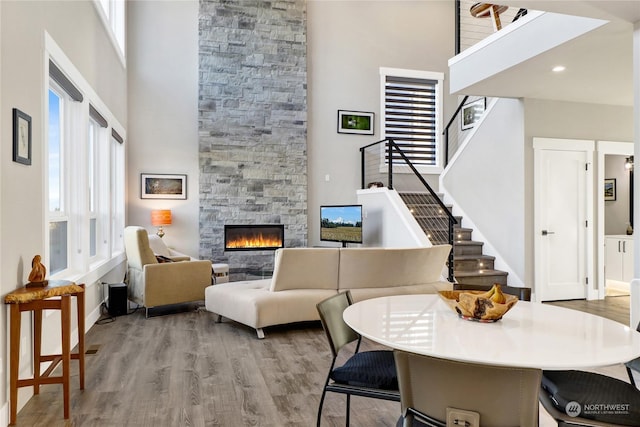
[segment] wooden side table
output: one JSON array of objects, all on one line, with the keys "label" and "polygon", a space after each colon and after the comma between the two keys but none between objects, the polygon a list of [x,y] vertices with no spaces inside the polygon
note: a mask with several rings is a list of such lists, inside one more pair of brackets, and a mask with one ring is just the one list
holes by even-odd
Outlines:
[{"label": "wooden side table", "polygon": [[[17,392],[19,387],[34,386],[34,394],[39,394],[40,384],[63,384],[64,419],[68,419],[70,414],[70,392],[69,388],[70,360],[76,358],[79,362],[79,371],[80,389],[84,390],[84,349],[85,317],[84,284],[78,285],[70,281],[52,280],[44,287],[19,288],[5,296],[5,304],[10,304],[10,425],[15,424],[17,415]],[[33,378],[19,379],[20,334],[21,324],[21,315],[22,311],[34,311],[34,339],[33,352],[34,374]],[[41,355],[42,317],[42,310],[61,310],[61,324],[62,354],[46,355]],[[78,352],[71,355],[71,332],[70,328],[71,310],[71,296],[76,296],[77,306],[78,328]],[[54,377],[49,376],[60,362],[62,362],[62,376]],[[40,373],[42,362],[52,362],[44,373]],[[58,299],[50,299],[53,297],[61,297]]]}]

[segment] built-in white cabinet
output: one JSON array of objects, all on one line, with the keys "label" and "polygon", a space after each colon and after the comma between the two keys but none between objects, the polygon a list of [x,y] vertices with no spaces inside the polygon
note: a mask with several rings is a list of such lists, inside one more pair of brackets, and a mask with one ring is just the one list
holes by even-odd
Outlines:
[{"label": "built-in white cabinet", "polygon": [[629,283],[633,278],[633,236],[619,235],[605,236],[605,279]]}]

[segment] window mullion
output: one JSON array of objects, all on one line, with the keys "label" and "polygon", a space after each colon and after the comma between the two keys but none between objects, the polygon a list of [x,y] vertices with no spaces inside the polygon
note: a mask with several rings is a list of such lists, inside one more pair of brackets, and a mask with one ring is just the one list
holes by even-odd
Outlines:
[{"label": "window mullion", "polygon": [[87,180],[88,166],[86,161],[87,155],[87,139],[86,124],[88,120],[88,109],[85,104],[72,103],[71,108],[71,119],[74,124],[70,134],[70,143],[73,149],[70,154],[70,164],[74,166],[69,168],[71,181],[67,184],[70,191],[70,208],[72,215],[70,240],[71,246],[70,250],[71,268],[75,271],[86,271],[89,249],[88,245],[89,233],[89,203],[87,191],[88,184]]}]

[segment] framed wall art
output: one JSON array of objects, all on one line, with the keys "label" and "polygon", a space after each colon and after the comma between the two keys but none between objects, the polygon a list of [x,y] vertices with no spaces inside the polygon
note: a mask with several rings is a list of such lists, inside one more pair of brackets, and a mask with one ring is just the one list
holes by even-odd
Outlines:
[{"label": "framed wall art", "polygon": [[349,111],[345,110],[338,110],[338,133],[372,135],[374,134],[374,113],[372,112]]},{"label": "framed wall art", "polygon": [[481,98],[466,104],[462,107],[461,116],[461,130],[467,130],[473,128],[475,124],[480,118],[484,112],[486,105],[486,98]]},{"label": "framed wall art", "polygon": [[13,161],[19,163],[26,165],[31,165],[32,153],[32,142],[31,117],[25,113],[15,108],[13,110]]},{"label": "framed wall art", "polygon": [[604,200],[607,201],[615,201],[616,199],[616,179],[605,179],[604,182]]},{"label": "framed wall art", "polygon": [[141,173],[141,199],[187,199],[187,175],[181,174],[155,174]]}]

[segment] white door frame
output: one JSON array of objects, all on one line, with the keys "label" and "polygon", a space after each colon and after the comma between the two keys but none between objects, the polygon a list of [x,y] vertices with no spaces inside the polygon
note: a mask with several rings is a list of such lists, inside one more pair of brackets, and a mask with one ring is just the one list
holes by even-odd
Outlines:
[{"label": "white door frame", "polygon": [[605,295],[605,275],[604,271],[605,255],[604,244],[605,235],[604,194],[604,186],[599,184],[604,182],[605,177],[605,155],[619,155],[630,156],[634,154],[634,147],[633,143],[626,142],[604,141],[597,141],[597,166],[596,181],[598,184],[596,188],[597,214],[597,245],[596,250],[597,268],[597,299],[604,299]]},{"label": "white door frame", "polygon": [[581,151],[587,153],[587,171],[586,218],[587,222],[586,241],[586,274],[588,281],[586,296],[587,300],[597,299],[597,284],[595,279],[594,262],[594,212],[593,169],[595,145],[595,141],[591,140],[559,139],[555,138],[543,138],[533,137],[534,161],[534,283],[537,301],[544,301],[542,278],[542,273],[538,262],[541,258],[541,248],[539,231],[541,227],[540,221],[541,215],[539,203],[541,187],[536,176],[540,150]]}]

